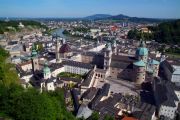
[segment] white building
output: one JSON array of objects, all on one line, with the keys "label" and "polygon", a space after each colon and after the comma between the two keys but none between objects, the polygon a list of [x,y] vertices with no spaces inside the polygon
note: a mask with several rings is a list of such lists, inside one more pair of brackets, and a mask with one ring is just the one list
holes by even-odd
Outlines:
[{"label": "white building", "polygon": [[164,77],[165,75],[166,79],[174,83],[178,86],[180,86],[180,65],[174,65],[170,64],[167,60],[165,60],[162,62],[161,63],[160,67],[162,68],[164,72]]}]

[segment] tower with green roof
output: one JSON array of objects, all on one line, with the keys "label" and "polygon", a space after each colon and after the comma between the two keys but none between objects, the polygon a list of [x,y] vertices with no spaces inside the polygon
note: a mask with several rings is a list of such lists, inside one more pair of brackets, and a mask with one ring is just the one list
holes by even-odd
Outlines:
[{"label": "tower with green roof", "polygon": [[116,40],[113,40],[112,45],[112,50],[113,54],[115,54],[116,56],[117,52],[117,45]]},{"label": "tower with green roof", "polygon": [[44,79],[47,79],[51,78],[51,72],[49,66],[48,68],[48,64],[49,63],[45,62],[43,70]]},{"label": "tower with green roof", "polygon": [[160,62],[153,59],[152,59],[148,61],[148,66],[147,70],[151,70],[153,74],[153,76],[157,77],[159,72],[159,66]]},{"label": "tower with green roof", "polygon": [[61,62],[59,50],[60,50],[60,43],[58,39],[56,39],[56,61],[57,63]]},{"label": "tower with green roof", "polygon": [[146,67],[146,63],[142,60],[141,60],[134,62],[133,65],[134,76],[133,79],[134,82],[139,85],[143,83],[145,81]]},{"label": "tower with green roof", "polygon": [[136,54],[135,55],[138,60],[144,60],[142,61],[147,62],[148,56],[148,48],[147,50],[146,45],[144,41],[141,41],[139,46],[136,51]]},{"label": "tower with green roof", "polygon": [[32,65],[33,75],[37,69],[38,71],[39,69],[39,62],[36,49],[34,43],[32,46],[31,57]]},{"label": "tower with green roof", "polygon": [[111,61],[112,53],[111,43],[107,43],[105,47],[104,54],[104,70],[108,70],[109,72],[110,66]]}]

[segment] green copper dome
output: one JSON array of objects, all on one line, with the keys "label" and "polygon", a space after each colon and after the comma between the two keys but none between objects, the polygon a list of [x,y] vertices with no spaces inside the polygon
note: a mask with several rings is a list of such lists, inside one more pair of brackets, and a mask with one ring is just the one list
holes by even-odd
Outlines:
[{"label": "green copper dome", "polygon": [[43,73],[46,74],[50,73],[50,68],[48,66],[47,62],[44,64]]},{"label": "green copper dome", "polygon": [[141,60],[133,63],[135,66],[141,67],[145,67],[146,65],[144,61]]},{"label": "green copper dome", "polygon": [[33,57],[37,56],[37,52],[35,48],[35,45],[33,43],[32,48],[32,52],[31,53],[32,57]]},{"label": "green copper dome", "polygon": [[148,49],[146,48],[138,48],[136,51],[136,55],[144,56],[148,55]]},{"label": "green copper dome", "polygon": [[136,54],[137,56],[141,55],[139,56],[144,56],[148,55],[148,49],[147,49],[144,41],[141,41],[139,47],[138,49],[137,47]]},{"label": "green copper dome", "polygon": [[151,64],[156,65],[161,64],[159,62],[155,60],[151,60],[150,63]]}]

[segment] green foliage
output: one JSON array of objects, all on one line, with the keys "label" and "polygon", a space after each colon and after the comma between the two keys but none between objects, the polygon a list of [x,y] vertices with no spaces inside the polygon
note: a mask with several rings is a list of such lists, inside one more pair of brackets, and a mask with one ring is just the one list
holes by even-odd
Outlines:
[{"label": "green foliage", "polygon": [[6,86],[8,86],[13,83],[18,83],[19,79],[17,73],[13,64],[5,62],[7,61],[5,60],[9,57],[9,53],[2,48],[0,46],[0,84],[2,84]]},{"label": "green foliage", "polygon": [[130,30],[128,33],[128,39],[134,39],[138,40],[142,39],[145,40],[149,40],[153,39],[153,34],[151,33],[141,33],[143,32],[136,30],[138,29],[133,29],[135,30]]},{"label": "green foliage", "polygon": [[77,74],[65,72],[62,72],[57,76],[61,77],[65,77],[74,78],[80,79],[84,76]]},{"label": "green foliage", "polygon": [[113,120],[115,119],[111,116],[107,115],[104,117],[104,120]]},{"label": "green foliage", "polygon": [[154,39],[161,43],[175,44],[179,44],[180,42],[180,20],[175,20],[177,21],[165,22],[160,24],[156,27],[152,29],[154,29]]},{"label": "green foliage", "polygon": [[99,120],[100,117],[98,112],[94,111],[96,112],[93,112],[90,118],[90,120]]},{"label": "green foliage", "polygon": [[15,32],[20,30],[19,25],[20,21],[24,26],[30,28],[28,27],[37,28],[42,28],[47,29],[47,27],[46,26],[41,24],[41,23],[35,21],[31,21],[27,20],[28,21],[24,20],[13,20],[8,22],[2,21],[0,21],[0,34],[3,34],[5,32],[9,32],[14,31]]},{"label": "green foliage", "polygon": [[63,91],[61,90],[57,90],[54,92],[45,92],[41,93],[38,91],[34,89],[30,89],[24,90],[21,86],[12,84],[8,87],[3,86],[5,85],[0,85],[0,111],[5,114],[11,117],[11,118],[19,120],[20,119],[39,120],[75,120],[74,116],[66,111],[65,106],[63,94]]},{"label": "green foliage", "polygon": [[11,64],[6,62],[7,57],[8,59],[9,53],[2,48],[0,48],[0,116],[4,118],[8,116],[11,118],[19,120],[23,120],[27,119],[32,120],[75,120],[74,116],[70,113],[66,111],[64,99],[64,93],[62,89],[57,89],[56,91],[52,92],[45,92],[41,93],[37,90],[32,88],[30,89],[24,89],[19,85],[17,84],[18,80],[18,77],[16,71],[14,70],[15,66]]},{"label": "green foliage", "polygon": [[[180,44],[180,20],[175,20],[177,21],[164,22],[158,25],[159,26],[151,27],[147,27],[153,32],[151,33],[143,33],[143,35],[145,40],[149,40],[153,39],[160,43],[173,44]],[[140,31],[134,30],[130,30],[128,34],[128,38],[131,39],[139,39],[140,37]]]},{"label": "green foliage", "polygon": [[41,44],[43,43],[38,42],[36,43],[35,44],[36,49],[38,52],[42,52],[44,49],[43,45]]}]

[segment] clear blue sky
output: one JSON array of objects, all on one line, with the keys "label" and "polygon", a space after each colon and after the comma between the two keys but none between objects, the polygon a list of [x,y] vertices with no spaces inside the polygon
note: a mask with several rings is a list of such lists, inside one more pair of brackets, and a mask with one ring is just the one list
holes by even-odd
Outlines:
[{"label": "clear blue sky", "polygon": [[130,16],[143,17],[164,18],[180,18],[180,0],[0,0],[0,17],[81,17],[90,15],[95,14],[113,14],[111,15],[124,14]]}]

